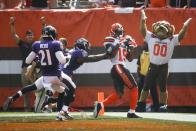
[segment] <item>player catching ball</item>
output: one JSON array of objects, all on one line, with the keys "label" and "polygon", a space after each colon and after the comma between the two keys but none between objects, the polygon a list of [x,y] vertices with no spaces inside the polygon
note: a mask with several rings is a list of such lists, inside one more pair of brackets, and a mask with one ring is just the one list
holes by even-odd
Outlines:
[{"label": "player catching ball", "polygon": [[157,81],[158,84],[160,88],[160,103],[159,112],[163,112],[167,111],[167,105],[168,93],[166,87],[167,83],[168,71],[168,63],[172,56],[173,52],[175,46],[180,45],[180,41],[184,38],[184,36],[192,18],[189,18],[184,24],[182,28],[179,33],[174,35],[175,27],[168,22],[164,20],[152,24],[152,32],[151,32],[147,30],[146,21],[147,18],[145,14],[144,10],[141,10],[141,15],[140,30],[145,39],[145,40],[148,44],[148,48],[150,53],[150,67],[147,74],[144,85],[143,89],[140,96],[136,111],[141,112],[145,112],[145,108],[146,104],[145,102],[147,98],[149,93],[149,89],[153,86],[153,81]]}]

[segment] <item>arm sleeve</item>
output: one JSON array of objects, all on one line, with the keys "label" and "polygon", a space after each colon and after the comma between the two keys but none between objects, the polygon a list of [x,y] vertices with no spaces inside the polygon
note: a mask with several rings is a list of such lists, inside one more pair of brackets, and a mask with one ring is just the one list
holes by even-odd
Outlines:
[{"label": "arm sleeve", "polygon": [[145,41],[148,42],[152,34],[152,32],[148,31],[146,32]]},{"label": "arm sleeve", "polygon": [[64,56],[62,51],[57,51],[55,54],[56,57],[61,64],[65,64],[66,62],[66,57]]},{"label": "arm sleeve", "polygon": [[178,37],[180,35],[177,34],[173,36],[172,42],[174,45],[175,46],[180,45],[180,43]]},{"label": "arm sleeve", "polygon": [[27,57],[25,61],[28,65],[29,64],[36,58],[36,54],[33,50]]}]

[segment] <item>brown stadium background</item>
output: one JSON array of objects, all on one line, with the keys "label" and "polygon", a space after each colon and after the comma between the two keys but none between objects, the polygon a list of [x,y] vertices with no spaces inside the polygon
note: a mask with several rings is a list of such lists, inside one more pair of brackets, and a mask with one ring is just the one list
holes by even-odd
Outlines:
[{"label": "brown stadium background", "polygon": [[[21,87],[20,78],[21,63],[19,50],[11,35],[9,25],[9,17],[13,16],[16,17],[16,32],[24,39],[24,33],[28,28],[32,29],[35,34],[36,39],[39,39],[41,31],[41,24],[40,17],[45,15],[48,24],[54,25],[57,28],[59,37],[66,37],[68,40],[68,45],[70,49],[77,38],[84,37],[88,39],[91,43],[92,49],[92,54],[95,54],[104,52],[103,44],[103,40],[105,36],[109,35],[110,25],[113,23],[118,22],[122,24],[127,34],[129,34],[134,37],[138,45],[140,45],[137,49],[133,62],[127,64],[128,69],[136,76],[137,65],[136,64],[138,55],[140,52],[140,46],[142,45],[143,39],[139,31],[139,26],[140,10],[135,9],[133,13],[125,14],[116,14],[113,10],[99,9],[72,11],[51,10],[33,11],[18,11],[10,9],[5,11],[0,11],[0,97],[0,106],[1,108],[6,98],[16,92]],[[196,36],[195,38],[196,30],[196,9],[190,9],[187,10],[183,9],[176,10],[168,9],[161,9],[157,10],[153,9],[147,9],[146,13],[148,17],[147,25],[150,31],[152,23],[162,19],[167,20],[177,27],[175,33],[178,33],[184,22],[187,18],[192,17],[193,19],[186,35],[180,46],[175,48],[175,50],[172,59],[169,64],[170,72],[168,82],[168,92],[169,90],[168,106],[173,107],[196,107]],[[105,60],[96,63],[84,64],[80,69],[75,72],[74,80],[77,85],[76,100],[72,105],[73,107],[82,108],[92,108],[94,100],[97,100],[97,92],[104,92],[106,97],[112,89],[112,81],[110,77],[110,72],[111,64],[109,60]],[[118,105],[124,107],[130,104],[126,93],[122,100],[110,106]],[[21,98],[12,106],[16,108],[23,108],[22,99]],[[31,104],[33,108],[34,95],[32,94]]]}]

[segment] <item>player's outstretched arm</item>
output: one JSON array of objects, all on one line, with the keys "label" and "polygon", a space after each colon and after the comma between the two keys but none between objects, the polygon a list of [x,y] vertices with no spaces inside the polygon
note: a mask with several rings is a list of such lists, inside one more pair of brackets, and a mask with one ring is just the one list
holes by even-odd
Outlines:
[{"label": "player's outstretched arm", "polygon": [[140,31],[141,33],[145,38],[147,30],[146,21],[147,18],[144,10],[142,8],[141,12],[141,16],[140,25]]},{"label": "player's outstretched arm", "polygon": [[90,55],[86,57],[81,57],[77,59],[78,64],[79,63],[86,62],[86,63],[91,62],[97,62],[101,60],[109,58],[108,57],[108,56],[105,52],[104,54]]},{"label": "player's outstretched arm", "polygon": [[184,37],[186,32],[191,20],[193,19],[191,18],[190,18],[185,21],[183,26],[179,33],[179,34],[178,38],[180,42]]},{"label": "player's outstretched arm", "polygon": [[11,32],[11,33],[16,43],[18,44],[20,40],[19,36],[16,34],[15,27],[15,18],[14,17],[10,17],[10,23],[9,21]]}]

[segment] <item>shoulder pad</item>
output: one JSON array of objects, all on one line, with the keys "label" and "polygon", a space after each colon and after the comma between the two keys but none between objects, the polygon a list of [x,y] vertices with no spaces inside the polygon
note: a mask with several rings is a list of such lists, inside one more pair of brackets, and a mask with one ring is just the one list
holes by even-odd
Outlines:
[{"label": "shoulder pad", "polygon": [[107,36],[104,40],[104,42],[114,42],[115,40],[116,39],[110,36],[108,38]]}]

